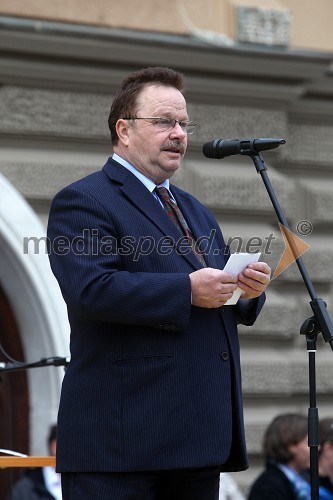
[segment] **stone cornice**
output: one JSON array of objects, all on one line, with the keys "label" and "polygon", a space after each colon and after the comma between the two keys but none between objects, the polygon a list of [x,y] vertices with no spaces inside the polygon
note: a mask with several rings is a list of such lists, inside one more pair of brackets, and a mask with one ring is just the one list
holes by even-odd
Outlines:
[{"label": "stone cornice", "polygon": [[[256,92],[262,96],[263,87],[267,87],[267,99],[277,97],[277,101],[285,102],[305,94],[308,88],[321,89],[321,81],[325,82],[333,57],[331,53],[315,52],[239,44],[230,47],[211,44],[192,36],[110,29],[87,26],[14,18],[0,17],[0,59],[1,63],[0,78],[5,82],[24,77],[27,83],[35,86],[38,81],[41,86],[53,86],[54,79],[67,87],[79,84],[82,89],[88,90],[93,87],[101,91],[110,91],[110,86],[117,88],[122,77],[132,68],[150,65],[168,65],[180,69],[185,73],[192,93],[232,96],[232,88],[236,94],[241,94],[245,87],[249,89],[251,99]],[[224,83],[221,88],[221,77]]]}]

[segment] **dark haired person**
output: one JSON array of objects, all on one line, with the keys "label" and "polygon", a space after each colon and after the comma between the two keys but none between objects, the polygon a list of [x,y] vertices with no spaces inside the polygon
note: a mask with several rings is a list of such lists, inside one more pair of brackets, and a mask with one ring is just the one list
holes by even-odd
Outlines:
[{"label": "dark haired person", "polygon": [[[55,470],[53,466],[46,466],[42,468],[28,469],[22,478],[16,482],[7,500],[62,500],[60,475]],[[48,451],[51,456],[56,456],[57,430],[56,425],[52,425],[50,428],[48,438]]]},{"label": "dark haired person", "polygon": [[251,488],[248,500],[310,500],[310,484],[302,477],[302,473],[309,467],[310,457],[310,453],[308,445],[308,424],[307,417],[303,415],[290,413],[276,416],[273,420],[265,432],[263,442],[263,453],[266,463],[266,470],[256,479]]},{"label": "dark haired person", "polygon": [[320,500],[333,500],[333,418],[328,417],[320,420],[319,423],[319,443],[320,445],[318,455],[319,487],[320,486],[319,494]]},{"label": "dark haired person", "polygon": [[[164,500],[218,500],[220,471],[241,470],[247,467],[242,411],[241,384],[237,322],[252,325],[264,303],[264,292],[270,280],[270,268],[263,262],[251,265],[238,276],[224,272],[225,245],[220,228],[211,213],[191,195],[170,184],[169,180],[179,168],[187,147],[187,139],[196,126],[189,118],[184,95],[184,77],[173,69],[156,67],[140,70],[126,77],[112,104],[109,122],[114,153],[101,170],[64,188],[53,200],[49,218],[48,237],[51,244],[50,261],[66,302],[71,326],[71,360],[64,377],[58,421],[57,470],[62,473],[63,500]],[[238,285],[243,289],[242,297],[237,305],[223,307]]]},{"label": "dark haired person", "polygon": [[[319,442],[318,459],[319,493],[319,500],[333,500],[333,418],[328,417],[320,420],[319,423]],[[310,482],[310,470],[308,470],[304,473],[304,477]]]}]

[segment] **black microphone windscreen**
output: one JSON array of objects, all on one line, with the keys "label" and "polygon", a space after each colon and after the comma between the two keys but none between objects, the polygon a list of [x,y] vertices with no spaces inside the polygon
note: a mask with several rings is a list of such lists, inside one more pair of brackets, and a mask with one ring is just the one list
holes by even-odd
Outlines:
[{"label": "black microphone windscreen", "polygon": [[243,155],[249,155],[276,148],[282,144],[285,144],[286,140],[279,138],[246,138],[242,139],[216,139],[204,144],[202,150],[205,157],[217,159],[224,158],[228,156],[240,154]]}]

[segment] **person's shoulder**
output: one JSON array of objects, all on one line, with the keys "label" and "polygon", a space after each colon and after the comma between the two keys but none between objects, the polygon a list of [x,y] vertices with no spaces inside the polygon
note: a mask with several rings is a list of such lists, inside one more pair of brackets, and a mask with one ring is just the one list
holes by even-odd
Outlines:
[{"label": "person's shoulder", "polygon": [[58,194],[60,194],[66,191],[75,190],[84,190],[97,183],[104,177],[102,168],[101,170],[91,172],[85,176],[78,179],[65,186],[60,190]]},{"label": "person's shoulder", "polygon": [[69,198],[73,199],[73,196],[84,196],[82,197],[88,196],[94,198],[101,199],[104,190],[109,184],[107,175],[105,171],[105,166],[109,163],[111,159],[108,159],[107,163],[99,170],[94,170],[82,177],[70,183],[59,190],[54,196],[53,203],[57,201],[63,200],[67,200]]},{"label": "person's shoulder", "polygon": [[319,486],[325,488],[332,496],[333,492],[333,484],[329,477],[325,476],[326,477],[320,476],[319,477]]},{"label": "person's shoulder", "polygon": [[29,499],[34,489],[35,482],[31,472],[29,471],[24,474],[21,478],[17,480],[6,500],[21,500],[24,498]]},{"label": "person's shoulder", "polygon": [[16,481],[7,499],[8,500],[35,500],[36,498],[37,491],[45,492],[47,493],[38,496],[38,498],[53,498],[45,491],[45,484],[43,474],[43,468],[35,468],[27,469],[22,477]]},{"label": "person's shoulder", "polygon": [[106,193],[110,196],[110,186],[113,184],[114,180],[116,184],[125,182],[128,177],[132,175],[127,169],[117,162],[111,157],[109,157],[103,167],[98,170],[91,169],[92,171],[86,175],[76,180],[62,188],[55,196],[55,199],[64,197],[71,193],[80,193],[92,196],[96,196],[100,199]]},{"label": "person's shoulder", "polygon": [[273,465],[269,465],[257,478],[254,482],[250,490],[248,500],[260,500],[267,498],[286,500],[295,498],[293,492],[290,482],[280,469]]}]

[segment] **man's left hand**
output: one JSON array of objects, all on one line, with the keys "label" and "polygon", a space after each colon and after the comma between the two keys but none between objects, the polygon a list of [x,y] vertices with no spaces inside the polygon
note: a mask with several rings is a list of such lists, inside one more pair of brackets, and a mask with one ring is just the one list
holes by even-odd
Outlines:
[{"label": "man's left hand", "polygon": [[267,264],[263,262],[256,262],[248,265],[244,272],[238,275],[238,280],[237,284],[243,291],[241,298],[251,299],[260,296],[266,289],[270,282],[271,270]]}]

